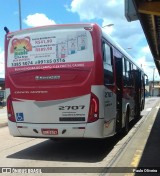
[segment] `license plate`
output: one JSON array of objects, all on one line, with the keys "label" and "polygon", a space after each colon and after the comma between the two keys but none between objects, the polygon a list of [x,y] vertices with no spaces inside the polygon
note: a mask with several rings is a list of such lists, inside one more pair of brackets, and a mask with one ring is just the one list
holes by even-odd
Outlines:
[{"label": "license plate", "polygon": [[41,129],[43,135],[58,135],[58,129]]}]

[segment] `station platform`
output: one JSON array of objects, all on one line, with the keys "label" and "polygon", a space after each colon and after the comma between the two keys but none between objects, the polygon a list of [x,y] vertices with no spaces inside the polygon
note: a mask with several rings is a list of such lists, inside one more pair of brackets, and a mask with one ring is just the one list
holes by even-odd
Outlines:
[{"label": "station platform", "polygon": [[[160,153],[160,98],[156,98],[156,99],[151,98],[147,101],[150,101],[150,106],[152,103],[153,107],[152,108],[148,106],[145,110],[151,111],[147,113],[142,111],[142,115],[143,113],[145,114],[142,118],[143,123],[137,128],[135,133],[133,135],[135,136],[131,136],[129,133],[131,139],[125,147],[125,148],[117,158],[115,162],[111,165],[112,169],[110,170],[110,174],[105,174],[108,176],[140,176],[149,176],[151,175],[160,176],[160,157],[159,159]],[[122,168],[117,170],[117,173],[113,173],[115,172],[114,168]],[[124,174],[123,172],[124,169]]]}]

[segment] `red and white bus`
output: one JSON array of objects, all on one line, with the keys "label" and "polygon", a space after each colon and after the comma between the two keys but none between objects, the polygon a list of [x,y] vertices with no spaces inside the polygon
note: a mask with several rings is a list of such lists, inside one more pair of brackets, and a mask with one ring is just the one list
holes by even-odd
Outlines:
[{"label": "red and white bus", "polygon": [[133,62],[131,57],[117,44],[96,24],[71,24],[69,25],[53,25],[12,32],[7,33],[5,39],[5,54],[6,72],[5,76],[6,82],[7,106],[8,114],[8,123],[10,132],[12,136],[51,138],[105,138],[114,135],[122,129],[128,130],[130,121],[140,115],[140,111],[144,108],[145,98],[144,72]]}]

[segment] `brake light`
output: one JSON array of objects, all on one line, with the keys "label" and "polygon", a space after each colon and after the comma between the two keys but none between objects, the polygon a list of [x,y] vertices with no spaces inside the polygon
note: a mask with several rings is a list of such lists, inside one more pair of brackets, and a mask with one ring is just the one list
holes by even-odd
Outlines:
[{"label": "brake light", "polygon": [[90,106],[88,120],[88,122],[93,122],[98,120],[99,118],[99,101],[97,96],[92,93],[91,92]]},{"label": "brake light", "polygon": [[13,108],[11,95],[9,95],[7,99],[7,109],[8,115],[8,119],[13,122],[17,122],[16,121]]}]

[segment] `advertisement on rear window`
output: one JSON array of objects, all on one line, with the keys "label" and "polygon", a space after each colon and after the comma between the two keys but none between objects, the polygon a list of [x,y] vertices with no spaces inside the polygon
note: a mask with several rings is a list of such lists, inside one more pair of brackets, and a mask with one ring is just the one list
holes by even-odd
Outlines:
[{"label": "advertisement on rear window", "polygon": [[29,67],[34,66],[33,69],[36,69],[36,65],[37,66],[42,66],[37,68],[43,68],[44,65],[49,65],[52,67],[51,65],[60,64],[67,64],[66,67],[71,67],[73,66],[67,63],[90,62],[94,60],[93,51],[92,40],[91,35],[89,31],[83,31],[67,32],[63,31],[63,32],[48,31],[46,32],[39,32],[31,33],[20,35],[16,35],[11,39],[10,40],[8,50],[8,67],[13,67],[11,68],[20,67]]}]

